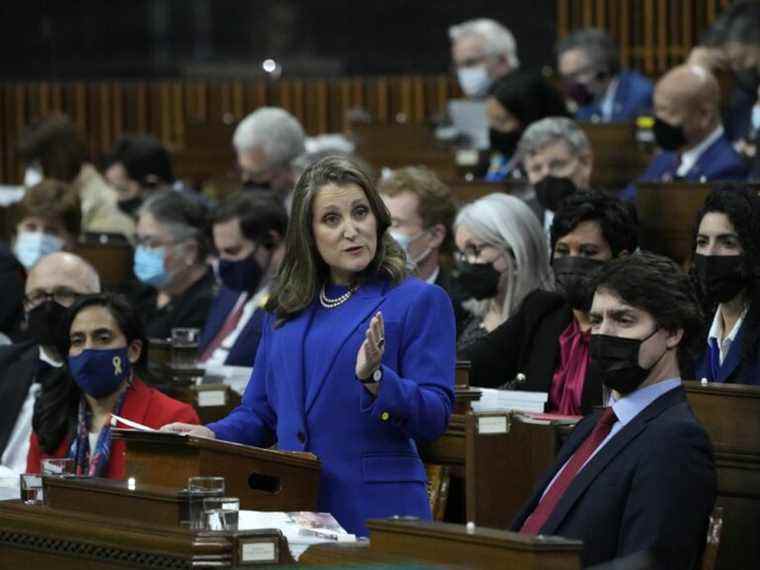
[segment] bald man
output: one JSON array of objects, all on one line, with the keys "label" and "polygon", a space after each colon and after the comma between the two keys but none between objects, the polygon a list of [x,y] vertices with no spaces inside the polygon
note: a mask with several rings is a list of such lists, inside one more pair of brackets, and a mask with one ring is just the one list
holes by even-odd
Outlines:
[{"label": "bald man", "polygon": [[[663,76],[657,84],[654,91],[655,139],[662,151],[656,155],[648,168],[638,181],[667,181],[684,180],[694,182],[707,182],[719,180],[744,180],[747,175],[747,167],[725,136],[720,116],[720,92],[718,83],[713,75],[702,67],[683,65],[673,69]],[[635,183],[628,186],[621,194],[623,199],[633,200],[636,195]]]},{"label": "bald man", "polygon": [[63,334],[61,330],[63,317],[67,308],[83,295],[100,292],[100,280],[94,268],[83,259],[70,253],[58,252],[44,257],[32,268],[27,278],[25,289],[24,306],[29,340],[22,343],[0,347],[0,477],[15,477],[24,472],[32,427],[34,406],[40,385],[48,379],[53,380],[64,359],[59,348]]}]

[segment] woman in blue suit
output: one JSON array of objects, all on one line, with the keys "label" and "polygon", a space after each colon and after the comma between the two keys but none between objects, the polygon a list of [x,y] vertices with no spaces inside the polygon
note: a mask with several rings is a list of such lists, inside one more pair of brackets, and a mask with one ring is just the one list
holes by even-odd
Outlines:
[{"label": "woman in blue suit", "polygon": [[347,531],[366,536],[366,519],[399,515],[430,518],[425,472],[415,442],[435,439],[445,432],[453,403],[455,360],[455,323],[450,299],[442,289],[407,276],[404,254],[388,234],[391,219],[371,180],[351,161],[343,157],[327,157],[306,170],[295,187],[291,223],[287,231],[286,253],[270,297],[253,373],[240,407],[223,419],[204,427],[171,424],[165,428],[257,446],[277,445],[280,450],[311,451],[321,459],[322,467],[318,509],[332,513]]}]

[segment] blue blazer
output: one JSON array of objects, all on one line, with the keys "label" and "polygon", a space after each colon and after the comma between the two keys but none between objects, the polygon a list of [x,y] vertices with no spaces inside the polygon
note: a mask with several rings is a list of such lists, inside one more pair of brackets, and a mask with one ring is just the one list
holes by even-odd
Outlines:
[{"label": "blue blazer", "polygon": [[[683,179],[692,182],[707,182],[719,180],[745,180],[748,173],[747,165],[723,134],[705,150]],[[678,152],[664,151],[657,154],[643,175],[636,182],[661,181],[665,182],[674,180],[680,161]],[[625,200],[634,200],[636,196],[636,186],[634,182],[621,192],[619,197]]]},{"label": "blue blazer", "polygon": [[[610,122],[633,122],[640,115],[650,113],[652,109],[653,85],[651,81],[637,71],[623,71],[617,76],[618,84],[613,100],[612,116]],[[602,119],[601,100],[597,100],[588,105],[579,108],[576,113],[576,119],[580,121],[592,121]]]},{"label": "blue blazer", "polygon": [[[706,432],[696,419],[687,401],[685,390],[679,386],[656,399],[613,436],[578,473],[541,529],[540,533],[582,540],[582,568],[638,554],[649,554],[658,564],[645,568],[666,568],[670,570],[690,570],[697,567],[704,545],[708,519],[715,500],[717,483],[711,446]],[[559,451],[556,461],[536,487],[533,495],[512,523],[511,530],[519,530],[538,504],[546,488],[560,469],[591,433],[601,412],[596,412],[580,422]]]},{"label": "blue blazer", "polygon": [[[225,418],[208,426],[220,439],[258,446],[276,445],[281,450],[314,452],[322,463],[318,510],[331,512],[347,531],[366,536],[365,519],[402,515],[429,519],[431,515],[426,490],[426,473],[417,451],[416,440],[432,440],[445,433],[454,400],[455,348],[455,324],[451,301],[444,290],[411,277],[395,287],[385,282],[371,282],[362,286],[344,306],[352,318],[336,319],[332,335],[324,340],[323,350],[330,351],[322,369],[304,370],[304,341],[316,308],[316,303],[282,325],[274,326],[274,316],[267,314],[252,375],[240,406]],[[381,310],[385,324],[385,350],[382,361],[383,378],[376,399],[355,378],[356,357],[372,315]]]},{"label": "blue blazer", "polygon": [[[244,327],[230,351],[225,362],[226,365],[252,367],[261,335],[261,329],[265,312],[261,309],[256,309]],[[222,286],[213,301],[199,340],[199,354],[204,351],[222,327],[227,317],[234,307],[242,292]]]},{"label": "blue blazer", "polygon": [[742,356],[744,339],[746,331],[745,320],[737,334],[722,365],[717,365],[718,371],[717,375],[713,373],[710,363],[710,354],[708,349],[697,362],[695,368],[695,379],[700,380],[705,377],[710,382],[760,385],[760,358],[756,357],[754,361],[750,362],[745,361]]}]

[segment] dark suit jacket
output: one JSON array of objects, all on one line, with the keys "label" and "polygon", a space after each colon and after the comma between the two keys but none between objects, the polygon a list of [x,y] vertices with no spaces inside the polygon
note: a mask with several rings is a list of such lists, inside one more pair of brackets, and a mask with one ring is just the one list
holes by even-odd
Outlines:
[{"label": "dark suit jacket", "polygon": [[724,112],[724,124],[727,138],[732,141],[747,137],[749,133],[751,125],[751,121],[752,109],[757,99],[757,92],[749,92],[737,86],[731,94],[729,103]]},{"label": "dark suit jacket", "polygon": [[4,244],[0,244],[0,283],[2,283],[2,296],[0,296],[0,331],[13,338],[18,336],[18,328],[23,316],[23,303],[26,272],[13,254]]},{"label": "dark suit jacket", "polygon": [[[721,136],[705,150],[691,169],[687,173],[683,180],[694,182],[724,180],[745,180],[748,174],[748,168],[743,158],[738,154],[725,136]],[[680,160],[677,152],[660,152],[655,157],[645,172],[637,181],[671,181],[675,176]],[[620,198],[627,200],[634,200],[636,196],[636,185],[632,183],[620,193]]]},{"label": "dark suit jacket", "polygon": [[[255,357],[262,331],[262,322],[264,313],[261,308],[257,308],[253,313],[237,338],[229,353],[225,362],[225,365],[253,367]],[[241,292],[222,286],[214,298],[204,327],[199,342],[199,352],[201,355],[222,327],[229,314],[232,310],[241,294]]]},{"label": "dark suit jacket", "polygon": [[[512,382],[510,387],[530,391],[549,392],[555,371],[559,365],[560,354],[559,337],[570,324],[573,317],[572,311],[560,294],[537,290],[527,296],[516,313],[484,338],[464,350],[460,357],[471,361],[470,381],[473,386],[496,387]],[[589,413],[594,406],[602,403],[602,384],[592,374],[588,374],[584,386],[581,403],[584,413]],[[522,384],[515,384],[517,373],[526,375],[526,381]]]},{"label": "dark suit jacket", "polygon": [[446,291],[452,302],[456,324],[457,338],[461,332],[468,317],[467,311],[462,307],[462,303],[467,300],[468,295],[459,287],[448,269],[439,265],[439,273],[435,281],[435,285],[437,285]]},{"label": "dark suit jacket", "polygon": [[18,416],[39,368],[39,348],[36,342],[27,341],[22,343],[0,347],[0,455],[2,455],[12,434]]},{"label": "dark suit jacket", "polygon": [[[704,430],[695,418],[687,402],[684,389],[679,386],[656,399],[608,442],[577,475],[540,532],[584,541],[582,560],[583,567],[646,550],[658,560],[658,567],[672,570],[697,568],[705,541],[708,519],[714,503],[717,483],[710,442]],[[512,530],[518,530],[537,505],[545,489],[561,467],[590,434],[600,414],[598,412],[580,422],[559,452],[556,462],[539,483],[533,495],[512,524]]]},{"label": "dark suit jacket", "polygon": [[754,320],[754,308],[752,304],[750,310],[727,354],[723,363],[720,367],[717,376],[713,376],[709,360],[709,354],[707,350],[698,360],[695,367],[695,380],[706,378],[711,382],[747,384],[754,385],[760,385],[760,359],[757,354],[752,362],[745,359],[743,355],[745,338],[749,332],[749,321]]},{"label": "dark suit jacket", "polygon": [[[651,112],[652,107],[653,85],[651,81],[637,71],[624,71],[617,76],[618,84],[613,100],[612,114],[610,122],[632,122],[641,114]],[[579,108],[575,118],[580,121],[587,121],[598,120],[602,118],[601,101],[595,101],[589,105]]]}]

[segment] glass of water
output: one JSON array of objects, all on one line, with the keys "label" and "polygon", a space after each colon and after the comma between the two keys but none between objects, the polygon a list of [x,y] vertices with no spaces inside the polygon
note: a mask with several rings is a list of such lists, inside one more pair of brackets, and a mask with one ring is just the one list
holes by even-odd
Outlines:
[{"label": "glass of water", "polygon": [[200,530],[205,529],[205,524],[203,519],[204,499],[224,497],[225,491],[225,479],[222,477],[192,477],[188,479],[187,496],[188,505],[187,516],[187,524],[191,529]]},{"label": "glass of water", "polygon": [[38,474],[20,474],[20,497],[23,503],[29,505],[44,504],[44,492],[42,484],[42,477]]},{"label": "glass of water", "polygon": [[191,369],[196,367],[197,361],[197,350],[200,330],[196,328],[173,328],[171,331],[171,367],[179,369]]},{"label": "glass of water", "polygon": [[237,497],[211,497],[203,500],[203,523],[206,530],[214,531],[237,530],[238,528],[240,502]]}]

